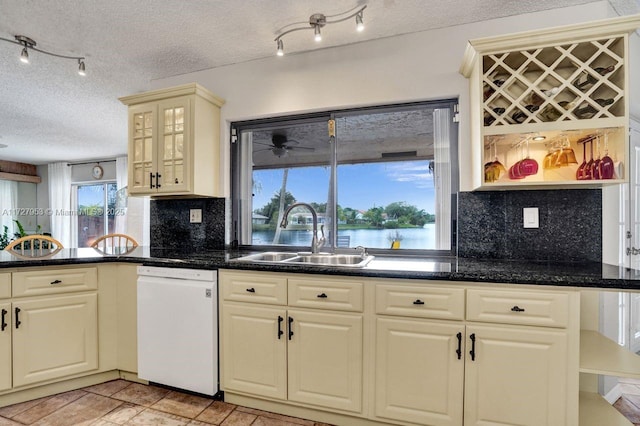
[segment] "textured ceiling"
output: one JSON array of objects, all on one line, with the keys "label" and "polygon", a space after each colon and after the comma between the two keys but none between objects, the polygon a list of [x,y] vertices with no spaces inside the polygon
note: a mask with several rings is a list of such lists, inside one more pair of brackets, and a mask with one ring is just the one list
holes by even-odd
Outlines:
[{"label": "textured ceiling", "polygon": [[[9,146],[0,150],[0,159],[41,164],[56,161],[78,161],[111,157],[126,153],[126,111],[116,98],[149,89],[151,80],[274,55],[276,32],[288,24],[304,20],[313,13],[338,14],[362,1],[326,0],[321,3],[310,0],[194,0],[187,1],[149,0],[0,0],[0,37],[12,39],[17,33],[35,39],[40,48],[67,55],[86,56],[87,76],[83,78],[76,75],[77,63],[32,52],[29,66],[17,61],[20,46],[0,41],[0,143]],[[366,30],[357,37],[360,41],[478,21],[504,16],[587,3],[594,0],[524,0],[520,1],[484,0],[369,0],[365,15]],[[346,40],[352,41],[353,25],[333,25],[324,35],[322,48],[335,46]],[[285,48],[288,53],[318,48],[309,37],[286,37]],[[611,0],[636,9],[638,0]]]}]

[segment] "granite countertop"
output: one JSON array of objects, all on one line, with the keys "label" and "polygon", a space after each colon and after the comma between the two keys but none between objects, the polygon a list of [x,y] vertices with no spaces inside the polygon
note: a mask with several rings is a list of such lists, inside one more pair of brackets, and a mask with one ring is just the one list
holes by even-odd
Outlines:
[{"label": "granite countertop", "polygon": [[590,287],[630,290],[640,290],[640,270],[630,269],[594,262],[548,262],[458,258],[422,258],[377,256],[364,268],[286,264],[269,264],[233,262],[235,258],[249,254],[245,251],[235,250],[213,250],[201,253],[187,253],[179,251],[139,247],[128,253],[106,255],[92,248],[64,249],[46,258],[19,257],[0,250],[0,268],[9,268],[35,266],[50,266],[89,263],[114,262],[140,263],[150,266],[177,267],[203,269],[234,269],[356,276],[474,282]]}]

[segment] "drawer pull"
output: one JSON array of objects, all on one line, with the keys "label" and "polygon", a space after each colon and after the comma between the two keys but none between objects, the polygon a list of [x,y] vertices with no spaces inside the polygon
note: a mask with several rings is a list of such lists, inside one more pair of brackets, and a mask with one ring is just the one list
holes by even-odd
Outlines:
[{"label": "drawer pull", "polygon": [[415,305],[424,305],[425,302],[420,300],[421,299],[417,299],[412,303]]},{"label": "drawer pull", "polygon": [[526,310],[523,308],[521,308],[516,305],[517,306],[512,307],[511,310],[511,311],[516,312],[523,312]]},{"label": "drawer pull", "polygon": [[17,307],[15,309],[15,313],[16,329],[18,329],[21,323],[21,322],[19,319],[19,314],[21,311],[21,309]]},{"label": "drawer pull", "polygon": [[247,288],[246,291],[251,293],[255,293],[255,288]]},{"label": "drawer pull", "polygon": [[282,316],[278,316],[278,339],[280,340],[282,335],[285,333],[282,330],[281,326],[284,319]]},{"label": "drawer pull", "polygon": [[7,325],[6,320],[6,316],[8,312],[6,309],[2,309],[1,314],[1,329],[0,331],[4,331],[6,329]]},{"label": "drawer pull", "polygon": [[460,360],[461,358],[462,352],[461,348],[462,342],[462,333],[460,332],[458,332],[456,336],[458,341],[458,344],[456,352],[457,356],[457,359]]},{"label": "drawer pull", "polygon": [[58,279],[55,280],[49,283],[52,285],[54,285],[62,283],[62,281]]},{"label": "drawer pull", "polygon": [[288,340],[292,340],[292,335],[293,337],[294,333],[292,330],[292,325],[294,321],[294,320],[292,317],[288,317]]},{"label": "drawer pull", "polygon": [[316,296],[319,298],[326,298],[328,297],[324,292],[318,295]]},{"label": "drawer pull", "polygon": [[473,333],[469,336],[472,343],[472,345],[471,349],[469,353],[472,361],[475,361],[475,357],[476,355],[475,350],[475,346],[476,338],[475,333]]}]

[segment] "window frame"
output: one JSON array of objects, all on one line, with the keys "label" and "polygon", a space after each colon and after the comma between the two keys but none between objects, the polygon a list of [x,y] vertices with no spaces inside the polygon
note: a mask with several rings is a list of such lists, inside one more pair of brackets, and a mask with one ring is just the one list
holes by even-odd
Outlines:
[{"label": "window frame", "polygon": [[[244,166],[240,164],[242,157],[240,150],[240,135],[242,131],[285,127],[289,125],[320,121],[372,113],[394,112],[425,107],[449,109],[451,113],[451,119],[449,128],[450,142],[449,150],[450,162],[451,198],[450,237],[451,245],[450,250],[422,249],[397,249],[373,248],[367,247],[368,252],[380,255],[427,256],[442,257],[455,256],[457,252],[457,201],[459,189],[458,126],[457,116],[458,104],[458,98],[445,99],[370,106],[344,109],[333,109],[311,113],[276,116],[252,120],[230,122],[230,155],[231,165],[230,169],[231,191],[231,226],[229,239],[233,248],[261,251],[298,251],[305,246],[265,245],[239,244],[239,236],[242,230],[240,221],[241,201],[241,179]],[[337,166],[341,164],[334,154],[331,164],[331,174],[337,174]],[[326,248],[333,252],[344,251],[345,249],[337,247],[336,240],[331,247]],[[337,220],[333,220],[332,225],[332,235],[337,235]],[[337,194],[338,181],[334,177],[333,195]],[[334,217],[337,206],[337,196],[332,207]]]},{"label": "window frame", "polygon": [[117,181],[113,178],[108,180],[87,181],[77,182],[73,182],[71,186],[72,196],[71,203],[72,201],[72,210],[76,212],[75,218],[72,222],[72,238],[73,240],[72,245],[79,248],[79,243],[78,239],[79,237],[78,220],[79,216],[78,196],[78,189],[82,186],[91,186],[102,185],[104,189],[104,200],[105,206],[103,214],[104,234],[115,232],[115,225],[113,230],[110,231],[108,227],[108,214],[109,210],[108,205],[108,190],[107,186],[111,184],[116,185],[117,190]]}]

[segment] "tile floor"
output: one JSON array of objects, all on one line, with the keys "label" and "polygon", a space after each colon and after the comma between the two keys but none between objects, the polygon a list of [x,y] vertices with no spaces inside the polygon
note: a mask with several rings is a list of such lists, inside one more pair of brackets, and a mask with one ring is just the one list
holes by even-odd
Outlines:
[{"label": "tile floor", "polygon": [[43,426],[74,426],[163,425],[174,426],[193,425],[208,426],[212,425],[233,426],[331,426],[321,423],[252,409],[170,390],[155,386],[147,386],[123,380],[115,380],[106,383],[35,400],[0,408],[0,426],[20,426],[24,425]]},{"label": "tile floor", "polygon": [[624,378],[618,378],[622,389],[623,396],[614,403],[614,407],[620,412],[632,423],[636,426],[640,426],[640,380]]},{"label": "tile floor", "polygon": [[[206,398],[178,392],[155,386],[147,386],[123,380],[115,380],[102,384],[0,408],[0,426],[79,426],[156,425],[179,426],[191,425],[208,426],[212,425],[231,426],[331,426],[326,424],[248,408]],[[628,379],[620,379],[623,395],[614,405],[626,418],[636,426],[640,426],[640,380]]]}]

